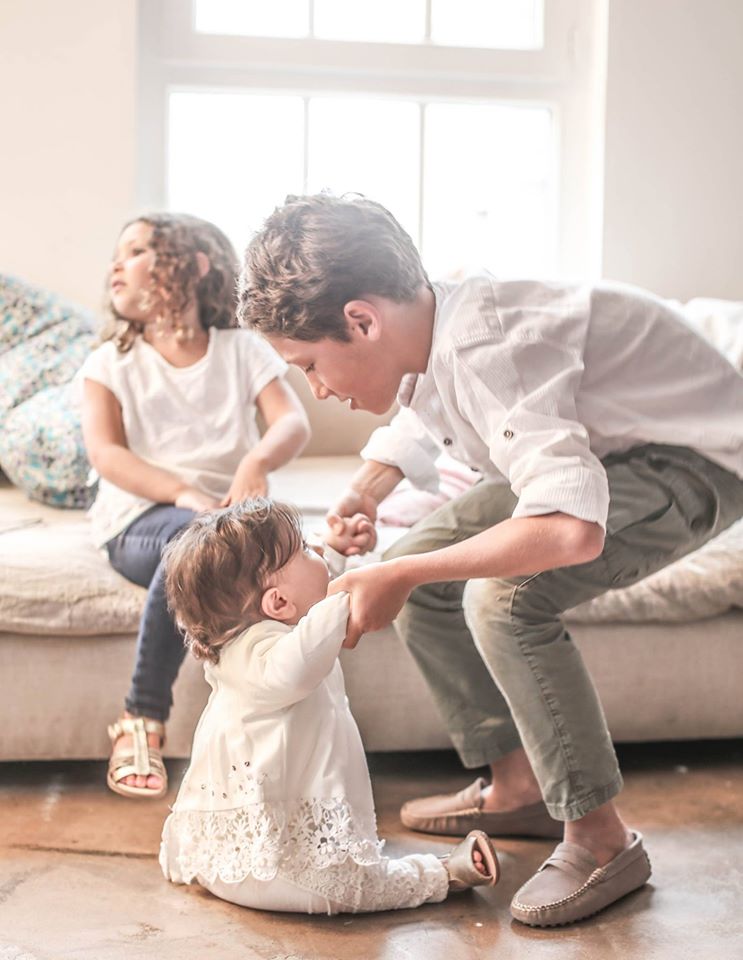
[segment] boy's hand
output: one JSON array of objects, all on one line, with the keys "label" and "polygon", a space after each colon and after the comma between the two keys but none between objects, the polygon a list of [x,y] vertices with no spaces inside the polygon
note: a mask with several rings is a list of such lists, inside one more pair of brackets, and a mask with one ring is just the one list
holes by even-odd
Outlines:
[{"label": "boy's hand", "polygon": [[350,593],[350,613],[343,648],[354,648],[363,633],[381,629],[391,623],[399,613],[411,592],[412,586],[408,584],[400,577],[395,560],[373,564],[347,572],[330,583],[328,595],[344,591]]},{"label": "boy's hand", "polygon": [[173,505],[178,507],[192,510],[197,513],[206,512],[217,508],[219,504],[217,500],[209,496],[194,488],[186,487],[177,495]]},{"label": "boy's hand", "polygon": [[376,547],[377,535],[374,525],[367,515],[358,513],[350,517],[341,516],[335,513],[329,513],[326,518],[327,528],[325,535],[325,542],[338,552],[346,556],[350,556],[363,554]]},{"label": "boy's hand", "polygon": [[267,472],[261,464],[252,460],[248,456],[243,459],[235,474],[228,492],[219,505],[225,507],[243,500],[258,497],[266,496],[268,492],[268,477]]}]

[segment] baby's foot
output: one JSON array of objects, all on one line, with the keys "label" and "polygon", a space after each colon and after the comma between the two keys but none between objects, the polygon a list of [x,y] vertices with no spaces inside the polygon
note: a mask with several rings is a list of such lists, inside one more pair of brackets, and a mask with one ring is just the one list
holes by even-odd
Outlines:
[{"label": "baby's foot", "polygon": [[472,854],[472,861],[475,868],[484,876],[488,876],[488,873],[481,851],[475,847]]},{"label": "baby's foot", "polygon": [[449,876],[449,889],[453,892],[457,892],[481,885],[495,885],[499,876],[499,868],[496,853],[491,841],[484,832],[477,830],[470,832],[464,840],[456,846],[449,857],[444,859]]}]

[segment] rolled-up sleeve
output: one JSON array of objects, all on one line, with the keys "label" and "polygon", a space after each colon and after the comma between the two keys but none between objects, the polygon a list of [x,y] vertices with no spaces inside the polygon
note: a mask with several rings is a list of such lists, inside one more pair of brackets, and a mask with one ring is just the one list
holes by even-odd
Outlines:
[{"label": "rolled-up sleeve", "polygon": [[427,432],[414,412],[403,406],[388,425],[376,429],[361,452],[362,458],[397,467],[415,487],[433,493],[439,492],[440,475],[435,463],[440,451],[437,444]]},{"label": "rolled-up sleeve", "polygon": [[575,398],[583,372],[582,355],[570,347],[538,340],[524,340],[490,352],[490,356],[475,349],[462,352],[458,375],[467,380],[467,390],[462,392],[463,403],[473,424],[488,445],[492,461],[509,482],[518,499],[513,517],[535,516],[558,512],[599,524],[605,529],[609,503],[608,480],[602,464],[590,449],[588,434],[578,415]]}]

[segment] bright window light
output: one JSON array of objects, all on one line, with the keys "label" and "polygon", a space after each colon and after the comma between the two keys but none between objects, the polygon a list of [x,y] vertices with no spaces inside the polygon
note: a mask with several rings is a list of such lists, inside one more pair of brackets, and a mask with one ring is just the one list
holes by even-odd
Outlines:
[{"label": "bright window light", "polygon": [[[372,3],[353,0],[298,0],[194,0],[194,29],[201,33],[272,37],[308,37],[344,41],[421,44],[429,40],[434,44],[449,46],[472,46],[500,49],[537,49],[543,45],[543,0],[376,0]],[[430,38],[425,32],[430,17]]]},{"label": "bright window light", "polygon": [[359,98],[317,98],[309,100],[308,170],[308,193],[327,189],[336,194],[351,192],[361,193],[385,205],[413,236],[417,236],[419,221],[420,108],[417,103],[391,100],[370,100]]},{"label": "bright window light", "polygon": [[[428,272],[434,279],[487,267],[500,276],[545,275],[555,271],[556,154],[552,114],[548,108],[458,103],[421,104],[408,100],[354,97],[315,97],[176,91],[170,97],[168,168],[168,208],[185,210],[214,221],[229,235],[240,253],[268,214],[291,193],[358,192],[387,206],[419,245]],[[423,110],[425,137],[421,145],[421,114]]]},{"label": "bright window light", "polygon": [[309,34],[309,8],[307,0],[227,0],[197,0],[194,4],[194,27],[197,32],[214,34],[283,37],[303,37]]},{"label": "bright window light", "polygon": [[314,0],[314,35],[319,38],[354,41],[398,43],[421,43],[425,38],[426,4],[424,0],[376,0],[372,3],[360,2],[352,0]]},{"label": "bright window light", "polygon": [[168,205],[171,210],[185,211],[213,221],[224,230],[241,253],[250,237],[276,205],[282,204],[287,193],[302,193],[304,182],[304,104],[302,98],[295,96],[230,93],[172,92],[169,101],[168,174]]},{"label": "bright window light", "polygon": [[432,104],[426,108],[426,131],[424,151],[424,207],[422,248],[424,260],[431,276],[435,277],[487,268],[502,276],[551,274],[556,269],[555,180],[556,153],[551,112],[547,108],[459,104]]},{"label": "bright window light", "polygon": [[535,49],[543,46],[543,0],[431,0],[431,38],[434,43],[452,46],[470,46],[506,49]]}]

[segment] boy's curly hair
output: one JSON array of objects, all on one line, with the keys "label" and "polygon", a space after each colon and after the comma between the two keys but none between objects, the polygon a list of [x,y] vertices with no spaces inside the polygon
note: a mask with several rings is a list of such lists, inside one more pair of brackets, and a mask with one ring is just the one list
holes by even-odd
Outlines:
[{"label": "boy's curly hair", "polygon": [[429,283],[419,255],[411,238],[387,209],[381,205],[360,195],[333,196],[329,194],[288,196],[283,206],[275,209],[246,250],[238,297],[238,319],[241,326],[252,327],[265,334],[313,342],[325,338],[345,342],[349,340],[343,308],[349,301],[369,295],[383,296],[398,302],[413,301],[421,285]]},{"label": "boy's curly hair", "polygon": [[[143,223],[152,227],[151,245],[156,254],[151,273],[153,287],[149,306],[156,308],[171,326],[177,327],[179,318],[192,302],[196,299],[200,323],[205,329],[209,327],[227,328],[236,326],[238,259],[231,242],[219,228],[210,222],[188,214],[157,212],[137,217],[123,226],[122,231],[133,223]],[[118,314],[109,298],[107,306],[112,322],[102,336],[103,341],[113,339],[121,352],[128,352],[141,330],[141,325]],[[199,277],[196,252],[203,252],[209,258],[210,270],[205,276]]]},{"label": "boy's curly hair", "polygon": [[300,514],[290,504],[257,497],[219,510],[197,515],[166,547],[163,556],[168,604],[184,634],[185,641],[196,658],[218,662],[221,648],[253,624],[265,618],[259,606],[268,578],[282,568],[304,544]]}]

